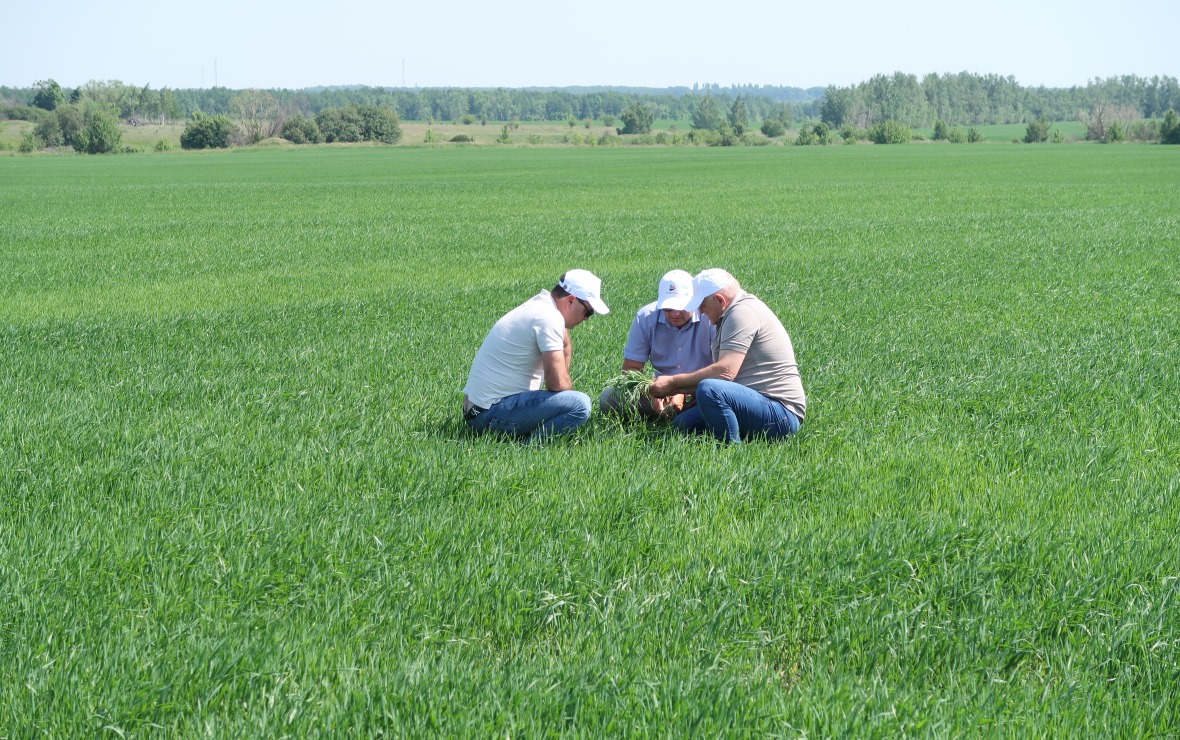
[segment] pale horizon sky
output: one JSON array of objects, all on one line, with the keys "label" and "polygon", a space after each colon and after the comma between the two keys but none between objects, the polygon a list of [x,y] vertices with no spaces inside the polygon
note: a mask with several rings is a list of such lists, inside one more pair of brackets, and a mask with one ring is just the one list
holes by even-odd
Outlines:
[{"label": "pale horizon sky", "polygon": [[601,2],[556,3],[527,0],[502,4],[464,0],[438,3],[359,0],[346,6],[308,0],[170,3],[129,0],[113,6],[66,0],[51,7],[19,2],[6,11],[7,38],[0,46],[0,85],[27,88],[46,78],[70,88],[98,79],[156,88],[298,88],[357,84],[392,87],[554,87],[577,86],[662,87],[745,84],[799,87],[850,86],[880,74],[974,73],[1013,76],[1022,86],[1083,87],[1090,79],[1124,75],[1180,77],[1180,1],[1151,0],[1119,6],[1104,0],[1071,0],[1067,5],[999,0],[983,3],[887,3],[852,0],[822,7],[790,0],[729,6],[696,0],[656,6]]}]

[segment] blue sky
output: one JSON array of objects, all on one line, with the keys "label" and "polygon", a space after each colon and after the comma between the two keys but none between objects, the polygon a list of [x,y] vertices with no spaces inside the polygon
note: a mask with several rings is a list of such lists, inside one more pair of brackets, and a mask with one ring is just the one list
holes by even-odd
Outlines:
[{"label": "blue sky", "polygon": [[602,0],[482,2],[459,0],[332,3],[324,0],[200,1],[164,3],[131,0],[112,4],[68,0],[50,5],[15,3],[5,11],[6,36],[0,47],[0,85],[27,87],[50,77],[67,87],[101,79],[158,87],[296,88],[329,85],[460,87],[603,85],[660,87],[745,83],[802,87],[855,84],[879,73],[971,72],[1014,76],[1022,85],[1060,87],[1085,84],[1091,78],[1128,74],[1180,76],[1180,1],[1150,0],[1122,5],[1105,0],[925,2],[719,2],[625,3]]}]

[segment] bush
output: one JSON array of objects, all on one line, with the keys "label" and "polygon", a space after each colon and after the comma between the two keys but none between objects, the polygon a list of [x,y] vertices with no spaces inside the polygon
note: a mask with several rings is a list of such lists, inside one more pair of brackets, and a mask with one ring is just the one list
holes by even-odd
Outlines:
[{"label": "bush", "polygon": [[1106,135],[1106,142],[1108,143],[1124,141],[1126,137],[1124,127],[1120,121],[1116,119],[1109,124]]},{"label": "bush", "polygon": [[1049,137],[1049,124],[1042,118],[1028,122],[1026,129],[1026,133],[1023,139],[1024,143],[1041,143],[1047,141]]},{"label": "bush", "polygon": [[782,137],[786,132],[786,128],[782,121],[774,119],[768,119],[763,121],[760,130],[765,137],[774,138]]},{"label": "bush", "polygon": [[47,113],[43,109],[21,105],[0,107],[0,118],[11,120],[22,120],[32,122],[37,122]]},{"label": "bush", "polygon": [[26,131],[23,135],[18,147],[19,152],[28,154],[40,150],[44,145],[41,139],[32,131]]},{"label": "bush", "polygon": [[1163,122],[1160,124],[1159,133],[1161,143],[1173,145],[1180,144],[1180,119],[1175,110],[1169,109],[1165,115]]},{"label": "bush", "polygon": [[350,105],[340,109],[327,109],[318,114],[315,121],[326,143],[373,141],[390,144],[396,144],[402,136],[399,119],[396,112],[392,109],[374,105]]},{"label": "bush", "polygon": [[323,137],[319,127],[314,119],[308,119],[301,116],[295,116],[284,122],[280,135],[284,139],[294,144],[316,144],[322,142]]},{"label": "bush", "polygon": [[967,139],[968,143],[979,143],[984,141],[984,134],[977,128],[973,126],[967,130]]},{"label": "bush", "polygon": [[85,128],[74,141],[73,146],[77,151],[92,154],[112,153],[119,151],[122,135],[117,123],[110,115],[99,113],[93,116]]},{"label": "bush", "polygon": [[859,141],[868,139],[868,132],[863,129],[857,129],[851,123],[846,123],[841,126],[839,132],[841,137],[846,145],[856,144]]},{"label": "bush", "polygon": [[830,141],[830,128],[827,123],[819,122],[813,129],[816,143],[820,145],[827,145]]},{"label": "bush", "polygon": [[541,145],[543,142],[543,137],[539,134],[530,134],[526,136],[526,141],[531,145]]},{"label": "bush", "polygon": [[654,115],[652,109],[640,102],[635,101],[619,115],[624,125],[617,133],[621,134],[649,134],[652,129]]},{"label": "bush", "polygon": [[957,144],[961,144],[967,142],[967,135],[962,129],[955,127],[945,130],[943,138],[950,143]]},{"label": "bush", "polygon": [[474,124],[477,119],[475,115],[469,113],[463,115],[460,120],[461,124],[466,125],[470,125]]},{"label": "bush", "polygon": [[44,147],[55,147],[60,146],[64,143],[60,124],[57,116],[52,114],[44,117],[34,127],[33,132],[41,141]]},{"label": "bush", "polygon": [[936,141],[941,140],[945,140],[949,138],[949,133],[948,128],[945,122],[940,119],[935,122],[932,137],[932,139]]},{"label": "bush", "polygon": [[452,138],[448,140],[452,143],[471,143],[474,141],[472,137],[464,134],[460,134],[452,137]]},{"label": "bush", "polygon": [[510,138],[509,129],[508,125],[504,125],[500,134],[496,140],[499,143],[506,144],[510,142]]},{"label": "bush", "polygon": [[197,111],[186,125],[180,136],[180,145],[184,149],[228,148],[234,131],[234,125],[225,115],[209,116]]},{"label": "bush", "polygon": [[870,128],[868,132],[868,138],[876,144],[900,144],[909,143],[911,139],[911,129],[891,119],[877,124]]},{"label": "bush", "polygon": [[155,152],[165,152],[172,151],[174,147],[170,139],[162,138],[156,141],[153,148]]}]

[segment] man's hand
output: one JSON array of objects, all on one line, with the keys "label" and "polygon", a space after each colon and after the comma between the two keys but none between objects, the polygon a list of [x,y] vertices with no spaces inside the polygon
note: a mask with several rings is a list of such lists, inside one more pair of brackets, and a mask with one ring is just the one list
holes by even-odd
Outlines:
[{"label": "man's hand", "polygon": [[666,397],[674,395],[676,391],[675,375],[660,375],[654,379],[646,394],[653,399],[662,399]]},{"label": "man's hand", "polygon": [[685,397],[683,394],[675,394],[670,396],[654,398],[651,401],[652,408],[655,413],[659,415],[672,416],[682,411],[684,407]]}]

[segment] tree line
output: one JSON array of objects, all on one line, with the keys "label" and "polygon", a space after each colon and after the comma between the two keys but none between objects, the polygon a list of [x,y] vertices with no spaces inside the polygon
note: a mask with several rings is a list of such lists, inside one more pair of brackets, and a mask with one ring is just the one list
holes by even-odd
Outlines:
[{"label": "tree line", "polygon": [[1161,118],[1168,109],[1180,109],[1180,84],[1175,77],[1157,76],[1146,78],[1133,75],[1090,80],[1086,85],[1067,88],[1023,87],[1011,76],[959,74],[930,74],[919,80],[916,76],[899,72],[892,75],[877,75],[867,81],[848,87],[828,86],[819,105],[821,120],[834,128],[848,125],[864,128],[890,120],[915,128],[928,128],[938,120],[953,125],[1012,124],[1041,119],[1051,121],[1083,121],[1101,111],[1119,110],[1122,118]]}]

